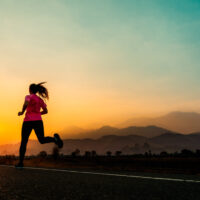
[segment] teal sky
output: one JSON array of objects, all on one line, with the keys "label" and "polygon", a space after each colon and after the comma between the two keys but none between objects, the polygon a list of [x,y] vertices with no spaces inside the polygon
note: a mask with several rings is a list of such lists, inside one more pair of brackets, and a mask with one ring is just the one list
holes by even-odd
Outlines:
[{"label": "teal sky", "polygon": [[[21,100],[26,91],[29,83],[46,80],[53,96],[50,106],[62,107],[64,113],[75,113],[74,118],[78,117],[78,110],[83,113],[87,111],[90,115],[101,116],[98,120],[105,118],[109,121],[115,120],[114,116],[131,116],[135,114],[150,114],[175,110],[200,111],[200,75],[200,38],[200,0],[94,0],[0,0],[0,85],[0,89],[5,93],[5,100],[1,99],[3,103],[14,99]],[[81,120],[73,122],[78,124]]]}]

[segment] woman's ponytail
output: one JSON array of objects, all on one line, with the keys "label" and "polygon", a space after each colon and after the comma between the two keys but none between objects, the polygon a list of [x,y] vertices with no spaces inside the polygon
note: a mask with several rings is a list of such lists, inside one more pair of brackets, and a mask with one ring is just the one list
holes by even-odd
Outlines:
[{"label": "woman's ponytail", "polygon": [[34,93],[34,94],[38,93],[40,97],[44,98],[45,99],[49,99],[49,96],[47,88],[42,85],[46,83],[47,82],[42,82],[38,84],[31,84],[30,87],[30,91]]},{"label": "woman's ponytail", "polygon": [[46,83],[47,82],[42,82],[38,84],[37,83],[37,87],[39,95],[43,98],[48,99],[49,99],[49,96],[47,88],[42,85]]}]

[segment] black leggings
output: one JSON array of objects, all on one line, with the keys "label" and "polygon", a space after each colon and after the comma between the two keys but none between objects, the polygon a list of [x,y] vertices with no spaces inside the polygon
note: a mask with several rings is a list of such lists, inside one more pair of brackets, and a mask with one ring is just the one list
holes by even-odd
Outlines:
[{"label": "black leggings", "polygon": [[34,129],[35,132],[38,139],[41,144],[54,142],[55,144],[55,139],[52,137],[44,137],[44,130],[43,121],[41,120],[37,121],[27,121],[23,122],[22,131],[22,136],[20,150],[20,162],[23,163],[24,158],[26,150],[27,143],[32,130]]}]

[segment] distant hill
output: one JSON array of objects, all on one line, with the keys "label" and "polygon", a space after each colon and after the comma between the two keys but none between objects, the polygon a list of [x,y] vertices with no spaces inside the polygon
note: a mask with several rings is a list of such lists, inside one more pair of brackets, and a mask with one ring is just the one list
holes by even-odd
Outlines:
[{"label": "distant hill", "polygon": [[[73,134],[75,135],[71,136],[71,139],[81,139],[86,138],[97,139],[104,136],[109,135],[125,136],[130,135],[135,135],[147,137],[152,137],[156,136],[169,132],[169,130],[154,126],[140,127],[133,126],[124,128],[117,128],[109,126],[104,126],[98,129],[84,132],[77,134]],[[64,135],[67,140],[69,138],[66,138],[66,135]]]},{"label": "distant hill", "polygon": [[[62,134],[63,138],[68,139],[78,139],[89,138],[96,139],[101,137],[105,135],[111,135],[115,133],[115,132],[119,129],[114,127],[108,126],[102,126],[101,128],[92,130],[84,130],[80,128],[76,128],[76,131],[72,130],[72,132],[69,131],[69,129],[62,131]],[[79,130],[81,131],[78,131]]]},{"label": "distant hill", "polygon": [[149,138],[161,135],[167,132],[171,132],[169,130],[154,126],[139,127],[135,126],[133,126],[129,127],[120,129],[119,128],[117,132],[114,133],[117,135],[123,136],[128,135],[134,135],[143,136]]},{"label": "distant hill", "polygon": [[[134,132],[138,127],[130,127],[124,130],[119,134],[124,134],[123,136],[117,135],[109,135],[103,136],[97,139],[64,139],[64,146],[60,153],[67,154],[71,154],[75,149],[79,149],[83,155],[86,151],[90,151],[94,150],[100,155],[104,154],[108,151],[112,151],[113,153],[117,151],[122,151],[123,154],[129,154],[142,153],[146,152],[150,150],[154,153],[159,153],[163,151],[172,152],[179,151],[183,149],[189,149],[193,150],[200,149],[200,133],[194,133],[186,135],[178,133],[166,132],[156,136],[150,137],[146,137],[132,134],[128,135],[128,130]],[[30,140],[28,144],[27,155],[37,155],[41,151],[45,151],[50,155],[55,144],[47,144],[41,145],[38,141]],[[18,155],[19,149],[19,144],[8,145],[0,145],[0,155],[9,155],[11,154]],[[139,127],[140,133],[147,134],[146,130],[150,130],[153,129],[160,130],[154,127],[149,129],[149,127]],[[161,131],[165,129],[160,129]]]},{"label": "distant hill", "polygon": [[188,149],[193,150],[200,149],[200,134],[191,134],[187,135],[171,133],[167,133],[150,139],[147,141],[155,147],[156,146],[161,148],[159,149],[163,149],[163,151],[167,151],[171,152],[178,151],[182,149]]},{"label": "distant hill", "polygon": [[173,131],[187,134],[195,132],[200,132],[200,115],[199,113],[191,112],[174,112],[167,114],[167,115],[155,118],[136,118],[128,120],[123,123],[119,125],[119,127],[136,126],[147,126],[152,125],[162,127]]},{"label": "distant hill", "polygon": [[[64,140],[64,146],[62,150],[61,149],[61,153],[67,154],[71,154],[75,149],[80,149],[83,154],[86,151],[90,151],[94,150],[98,152],[100,154],[105,154],[107,150],[108,151],[115,151],[123,149],[123,148],[128,146],[132,147],[133,146],[137,143],[138,144],[144,144],[147,139],[147,138],[140,136],[133,135],[125,136],[108,135],[100,138],[96,140],[94,139],[68,139]],[[34,140],[30,140],[27,147],[27,155],[36,155],[41,151],[45,151],[49,154],[51,154],[54,146],[54,144],[47,144],[41,145],[38,141]],[[0,155],[18,155],[19,151],[19,148],[20,144],[18,143],[19,144],[9,145],[1,145],[0,148]]]}]

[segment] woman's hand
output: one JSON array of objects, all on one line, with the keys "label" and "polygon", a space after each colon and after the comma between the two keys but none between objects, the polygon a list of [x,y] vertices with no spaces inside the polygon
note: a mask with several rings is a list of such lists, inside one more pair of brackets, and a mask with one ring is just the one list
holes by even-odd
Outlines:
[{"label": "woman's hand", "polygon": [[18,112],[18,116],[19,116],[23,115],[27,108],[29,102],[25,100],[23,107],[21,112]]},{"label": "woman's hand", "polygon": [[48,113],[48,109],[46,107],[42,109],[44,110],[41,112],[41,115],[44,115]]},{"label": "woman's hand", "polygon": [[23,112],[18,112],[18,116],[20,116],[24,114]]}]

